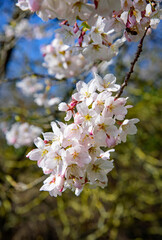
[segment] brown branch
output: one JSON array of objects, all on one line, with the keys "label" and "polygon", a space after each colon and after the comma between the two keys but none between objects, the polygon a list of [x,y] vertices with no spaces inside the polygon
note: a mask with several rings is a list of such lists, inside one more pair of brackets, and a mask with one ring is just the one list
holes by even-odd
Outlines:
[{"label": "brown branch", "polygon": [[[9,37],[5,36],[5,33],[4,35],[0,35],[0,79],[2,79],[5,77],[7,70],[7,66],[11,58],[14,47],[15,49],[16,40],[15,36]],[[21,12],[17,7],[13,13],[13,14],[12,18],[8,24],[10,25],[13,20],[16,24],[20,22],[24,17],[29,17],[29,13],[27,12]],[[3,80],[1,80],[2,83]]]},{"label": "brown branch", "polygon": [[144,40],[148,30],[151,27],[149,26],[148,26],[144,33],[143,37],[142,37],[138,46],[138,48],[134,59],[132,63],[131,61],[131,64],[129,72],[127,72],[127,73],[124,80],[123,84],[122,84],[120,89],[118,93],[116,94],[115,99],[119,98],[123,92],[124,88],[127,86],[128,82],[130,79],[132,73],[133,73],[135,65],[139,58],[142,51],[143,43]]}]

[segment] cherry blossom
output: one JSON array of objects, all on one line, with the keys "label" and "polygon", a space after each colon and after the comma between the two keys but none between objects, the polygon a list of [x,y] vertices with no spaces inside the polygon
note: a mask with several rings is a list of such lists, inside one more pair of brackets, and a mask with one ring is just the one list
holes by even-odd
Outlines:
[{"label": "cherry blossom", "polygon": [[[61,184],[62,186],[61,182],[63,182],[63,180],[60,176],[57,176],[53,174],[51,174],[50,177],[49,177],[44,181],[44,185],[41,187],[40,191],[49,191],[49,194],[52,196],[57,197],[58,195],[61,196]],[[60,181],[61,179],[62,181]]]},{"label": "cherry blossom", "polygon": [[95,93],[95,89],[96,87],[93,81],[90,81],[87,85],[85,82],[79,81],[76,85],[77,93],[74,93],[72,96],[73,99],[79,102],[82,101],[86,101],[86,105],[89,106],[93,101],[96,98],[97,94]]},{"label": "cherry blossom", "polygon": [[[28,153],[29,159],[37,161],[38,166],[42,168],[44,174],[51,174],[45,181],[40,190],[48,191],[51,196],[56,196],[60,195],[67,189],[71,189],[78,196],[83,190],[85,185],[98,186],[103,188],[107,186],[108,180],[107,174],[113,169],[113,160],[111,160],[111,152],[113,152],[116,145],[126,141],[128,135],[136,134],[137,130],[135,125],[139,120],[135,118],[133,119],[125,119],[129,108],[133,106],[127,105],[128,98],[118,97],[114,97],[114,93],[119,91],[120,87],[116,82],[116,78],[111,72],[102,77],[98,74],[94,72],[94,78],[86,84],[84,81],[77,82],[75,91],[72,95],[72,99],[69,103],[61,102],[59,105],[59,111],[65,112],[65,118],[66,124],[59,122],[51,122],[52,132],[47,132],[43,133],[43,140],[37,137],[34,142],[37,148]],[[123,0],[119,1],[105,0],[94,1],[82,0],[81,1],[75,0],[53,0],[18,0],[17,6],[24,10],[30,10],[37,13],[44,20],[59,18],[62,22],[52,43],[42,48],[42,52],[44,57],[44,65],[48,70],[49,74],[53,74],[57,79],[70,78],[80,75],[88,63],[97,64],[101,61],[109,61],[118,54],[120,47],[126,42],[139,41],[144,35],[149,28],[156,28],[160,19],[160,7],[158,1],[132,0]],[[35,101],[40,104],[44,95],[35,95]],[[45,101],[44,101],[43,105],[51,105]],[[56,101],[51,99],[52,103]]]},{"label": "cherry blossom", "polygon": [[[113,169],[113,162],[110,158],[110,153],[114,151],[113,147],[122,142],[125,142],[127,134],[135,134],[137,130],[134,124],[138,122],[138,119],[124,120],[127,113],[127,109],[131,106],[127,105],[126,106],[127,98],[120,98],[116,99],[112,94],[120,88],[115,84],[116,80],[115,76],[112,74],[108,74],[103,78],[96,74],[94,74],[94,78],[87,84],[81,81],[78,82],[76,86],[76,92],[72,96],[72,100],[68,105],[64,102],[60,103],[59,110],[66,112],[65,120],[67,121],[72,120],[71,124],[65,124],[61,122],[51,122],[52,132],[43,133],[44,141],[39,138],[35,139],[35,144],[38,148],[28,153],[29,159],[37,161],[39,167],[43,169],[44,174],[51,174],[50,178],[47,178],[42,187],[41,190],[48,191],[51,196],[58,196],[68,188],[75,192],[77,196],[81,193],[84,188],[85,184],[87,184],[104,188],[108,182],[107,174]],[[102,151],[102,147],[107,147],[106,151]],[[118,124],[118,120],[120,120],[120,124]]]},{"label": "cherry blossom", "polygon": [[49,73],[55,75],[55,77],[59,79],[66,78],[74,77],[80,74],[83,70],[87,62],[86,61],[82,54],[77,55],[73,55],[71,50],[68,50],[69,46],[64,44],[62,39],[60,35],[56,34],[55,38],[52,42],[51,44],[47,45],[42,48],[42,52],[44,57],[44,62],[43,66],[47,68]]},{"label": "cherry blossom", "polygon": [[113,74],[109,74],[105,75],[106,76],[102,79],[98,74],[95,74],[96,85],[99,92],[101,92],[105,90],[112,92],[115,92],[119,90],[120,86],[121,85],[115,84],[116,80],[116,78]]}]

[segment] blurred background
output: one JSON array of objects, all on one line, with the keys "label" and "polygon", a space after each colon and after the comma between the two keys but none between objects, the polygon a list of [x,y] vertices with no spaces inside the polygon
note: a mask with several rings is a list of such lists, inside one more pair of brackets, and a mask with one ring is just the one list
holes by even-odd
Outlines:
[{"label": "blurred background", "polygon": [[[54,31],[58,26],[57,20],[52,20],[45,24],[35,15],[30,16],[28,12],[22,12],[14,5],[15,1],[10,0],[6,1],[0,0],[0,118],[0,191],[0,239],[11,240],[27,239],[40,240],[54,239],[91,240],[99,239],[104,240],[109,239],[116,240],[162,240],[162,166],[161,155],[162,143],[161,139],[162,121],[161,115],[162,91],[160,83],[162,72],[161,61],[162,23],[145,39],[143,51],[128,86],[125,90],[123,96],[129,96],[129,103],[134,106],[129,112],[127,118],[139,118],[141,122],[137,123],[138,133],[134,136],[129,136],[127,142],[116,147],[116,152],[112,154],[115,166],[109,175],[108,187],[104,189],[93,189],[85,188],[78,198],[69,189],[60,197],[55,198],[49,196],[48,192],[40,192],[39,189],[45,179],[41,169],[38,168],[36,163],[27,159],[26,155],[34,146],[15,148],[7,144],[3,130],[15,122],[27,122],[43,128],[44,131],[50,130],[50,122],[55,119],[63,120],[64,115],[57,112],[57,106],[37,106],[32,97],[25,97],[15,84],[28,75],[36,76],[43,84],[50,97],[59,97],[67,102],[75,87],[75,83],[84,77],[88,81],[91,75],[90,71],[77,78],[65,79],[59,81],[53,76],[48,74],[47,70],[42,66],[43,58],[40,49],[43,45],[50,43],[54,35]],[[137,48],[137,43],[130,43],[121,47],[119,54],[104,71],[112,72],[116,75],[118,83],[122,83],[124,77],[129,68],[131,60]],[[24,18],[29,21],[32,27],[28,32],[20,30],[15,34],[14,29]],[[36,30],[38,34],[34,35]]]}]

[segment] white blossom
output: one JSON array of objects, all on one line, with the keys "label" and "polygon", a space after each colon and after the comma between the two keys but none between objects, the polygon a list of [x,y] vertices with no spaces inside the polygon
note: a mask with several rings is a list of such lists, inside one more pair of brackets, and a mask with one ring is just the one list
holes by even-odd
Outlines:
[{"label": "white blossom", "polygon": [[49,73],[50,74],[54,75],[58,79],[75,77],[81,73],[86,65],[86,61],[82,54],[77,55],[73,55],[71,50],[69,50],[69,46],[64,44],[62,38],[57,33],[55,38],[50,45],[45,46],[42,48],[42,52],[44,57],[44,62],[43,66],[47,68]]},{"label": "white blossom", "polygon": [[98,74],[95,74],[95,80],[98,91],[101,92],[105,90],[112,92],[115,92],[119,90],[120,89],[120,85],[116,84],[115,85],[116,79],[116,78],[113,74],[109,74],[105,75],[106,76],[102,79]]},{"label": "white blossom", "polygon": [[[107,175],[113,168],[113,162],[110,158],[110,154],[114,151],[114,147],[122,142],[126,142],[126,136],[136,134],[137,130],[135,124],[140,120],[136,119],[125,119],[128,109],[132,106],[126,105],[128,98],[115,97],[113,93],[118,91],[120,87],[116,82],[116,78],[113,74],[109,73],[102,77],[95,73],[93,79],[87,83],[80,81],[76,84],[76,90],[72,95],[72,99],[69,103],[61,102],[59,105],[59,110],[65,113],[65,121],[70,123],[52,122],[52,132],[47,132],[43,133],[44,141],[36,137],[35,144],[37,148],[28,154],[29,159],[38,161],[38,166],[42,168],[45,174],[52,174],[44,182],[41,190],[49,192],[51,196],[61,195],[68,188],[75,192],[77,196],[82,192],[86,184],[93,186],[105,187],[109,181]],[[17,4],[21,9],[35,11],[42,19],[57,18],[63,20],[61,24],[61,28],[56,31],[57,33],[54,40],[48,45],[43,47],[42,51],[44,58],[44,65],[48,70],[49,74],[53,74],[57,79],[70,78],[80,75],[84,69],[88,69],[87,65],[104,61],[108,61],[118,54],[120,48],[125,41],[139,41],[143,35],[148,26],[155,28],[159,21],[160,17],[159,4],[155,4],[154,9],[150,2],[142,0],[120,0],[121,6],[120,8],[119,0],[115,1],[109,0],[91,1],[85,0],[80,1],[76,0],[38,0],[19,0]],[[45,99],[45,95],[36,94],[35,101],[40,105],[50,106],[55,103],[55,99],[51,99],[51,104]]]},{"label": "white blossom", "polygon": [[[51,122],[52,132],[43,133],[44,140],[37,138],[35,142],[37,149],[31,151],[27,156],[32,160],[36,160],[38,164],[43,170],[44,174],[51,174],[50,178],[47,178],[42,187],[41,190],[48,191],[51,196],[55,196],[59,195],[68,188],[75,192],[77,196],[83,191],[85,184],[88,184],[94,186],[99,186],[103,188],[107,185],[108,181],[107,174],[113,169],[113,161],[110,161],[110,154],[115,150],[111,148],[122,142],[125,142],[127,134],[135,134],[137,130],[135,124],[139,121],[136,119],[124,120],[127,113],[127,109],[132,106],[126,105],[127,98],[119,98],[117,99],[111,94],[119,88],[117,84],[115,84],[116,80],[115,76],[111,74],[107,75],[102,79],[99,75],[95,74],[93,79],[87,84],[81,81],[77,83],[77,92],[72,95],[72,100],[68,105],[64,102],[60,103],[59,108],[60,111],[65,111],[66,115],[65,120],[69,120],[74,121],[70,124],[64,124],[61,122]],[[107,147],[106,151],[103,151],[102,147]]]}]

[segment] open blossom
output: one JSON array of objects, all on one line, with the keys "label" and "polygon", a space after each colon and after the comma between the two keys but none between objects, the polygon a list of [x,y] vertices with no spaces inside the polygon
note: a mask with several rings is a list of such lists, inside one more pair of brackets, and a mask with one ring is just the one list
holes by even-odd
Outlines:
[{"label": "open blossom", "polygon": [[108,49],[105,45],[101,44],[103,43],[99,44],[91,43],[93,44],[87,44],[89,45],[85,46],[82,53],[84,57],[90,61],[94,62],[99,59],[101,60],[105,60],[109,61],[112,57],[112,55],[109,55]]},{"label": "open blossom", "polygon": [[[96,42],[94,42],[91,37],[90,35],[87,35],[86,41],[83,46],[82,49],[82,53],[85,58],[92,62],[96,62],[97,60],[101,60],[110,61],[113,57],[117,55],[120,47],[122,46],[125,41],[125,37],[115,40],[117,36],[115,35],[117,34],[111,35],[110,36],[108,31],[108,33],[104,33],[103,36],[101,34],[102,40],[100,43],[95,43],[100,41],[96,40]],[[113,30],[111,33],[114,32]],[[94,35],[93,37],[95,37]]]},{"label": "open blossom", "polygon": [[128,134],[133,135],[137,133],[137,129],[135,125],[135,124],[139,122],[139,119],[129,119],[131,120],[125,119],[121,125],[119,129],[119,137],[118,141],[121,141],[126,142],[126,137]]},{"label": "open blossom", "polygon": [[87,176],[91,183],[94,184],[95,184],[95,182],[99,181],[103,184],[106,185],[108,180],[107,177],[107,173],[111,171],[113,168],[113,161],[106,161],[102,159],[96,159],[95,161],[91,163],[88,167]]},{"label": "open blossom", "polygon": [[52,172],[51,171],[46,165],[45,167],[45,162],[46,156],[49,151],[50,147],[49,145],[45,145],[44,141],[40,138],[38,137],[34,139],[34,143],[36,147],[37,145],[37,149],[33,149],[32,151],[27,154],[27,157],[31,159],[29,160],[37,161],[38,166],[42,168],[44,173],[44,174],[48,174]]},{"label": "open blossom", "polygon": [[102,92],[102,91],[106,90],[111,92],[115,92],[119,90],[120,86],[120,85],[114,83],[116,82],[116,78],[113,74],[109,74],[105,75],[106,76],[102,79],[98,74],[95,74],[96,84],[98,91]]},{"label": "open blossom", "polygon": [[107,138],[114,137],[116,137],[118,134],[118,130],[116,126],[115,125],[115,120],[113,118],[109,117],[106,118],[100,115],[99,114],[95,121],[94,135],[95,141],[98,144],[100,144],[105,147],[109,147],[107,143]]},{"label": "open blossom", "polygon": [[107,98],[108,98],[113,94],[109,91],[104,91],[100,93],[99,93],[96,98],[92,105],[92,109],[93,109],[99,114],[103,111],[105,102]]},{"label": "open blossom", "polygon": [[107,32],[111,30],[112,29],[113,29],[117,32],[122,31],[125,27],[125,25],[122,19],[118,16],[115,15],[111,18],[105,19],[104,24],[105,22],[105,26],[104,31]]},{"label": "open blossom", "polygon": [[90,109],[89,109],[85,102],[83,102],[79,104],[78,103],[77,108],[78,112],[82,118],[82,124],[85,128],[89,128],[89,127],[93,126],[95,118],[97,115],[95,111],[96,110]]},{"label": "open blossom", "polygon": [[51,174],[50,177],[49,177],[44,181],[44,185],[41,187],[40,191],[49,191],[49,194],[52,196],[57,197],[57,196],[62,194],[61,191],[61,185],[64,185],[60,183],[63,182],[63,178],[61,176],[57,176],[53,174]]},{"label": "open blossom", "polygon": [[[56,37],[57,39],[59,36],[60,35],[61,37],[59,38],[62,38],[64,42],[64,43],[68,45],[73,45],[75,41],[75,39],[77,36],[78,38],[81,32],[78,30],[75,34],[74,28],[70,26],[66,25],[62,25],[61,28],[60,28],[55,31],[58,35]],[[66,49],[68,47],[65,45]]]},{"label": "open blossom", "polygon": [[24,146],[30,146],[32,145],[35,138],[41,134],[42,130],[41,128],[31,125],[30,125],[27,123],[14,123],[11,127],[11,129],[6,131],[5,133],[7,142],[9,145],[13,145],[16,149],[17,148]]},{"label": "open blossom", "polygon": [[123,120],[125,116],[127,113],[127,109],[133,106],[129,105],[125,106],[127,99],[128,98],[120,98],[116,99],[113,97],[109,97],[111,98],[106,99],[105,104],[105,108],[104,108],[102,113],[104,117],[110,117],[114,116],[115,119],[119,120]]},{"label": "open blossom", "polygon": [[101,44],[102,42],[102,38],[101,34],[105,33],[104,32],[104,29],[105,25],[101,16],[99,16],[94,26],[92,26],[90,34],[91,36],[92,41],[96,44]]},{"label": "open blossom", "polygon": [[[66,114],[65,120],[67,121],[72,120],[71,124],[65,124],[61,122],[52,122],[52,132],[43,133],[44,141],[40,138],[36,138],[34,142],[37,148],[28,153],[29,159],[37,161],[38,166],[43,169],[44,174],[52,174],[44,181],[44,185],[40,189],[44,191],[48,191],[51,196],[56,196],[60,195],[68,188],[75,192],[77,196],[83,191],[85,185],[87,184],[104,188],[108,182],[107,174],[113,169],[113,162],[110,158],[110,153],[114,151],[113,147],[120,143],[125,141],[128,134],[134,134],[137,132],[135,125],[138,121],[137,119],[124,120],[127,113],[127,109],[131,106],[127,105],[126,106],[127,98],[121,98],[115,99],[112,93],[120,88],[116,83],[116,77],[112,74],[108,74],[103,78],[96,74],[95,74],[93,79],[88,83],[80,81],[77,84],[76,91],[72,96],[72,100],[68,105],[64,102],[60,103],[59,108],[60,111],[64,111]],[[108,149],[104,152],[103,147]],[[118,123],[120,119],[120,125]]]},{"label": "open blossom", "polygon": [[87,85],[85,82],[81,81],[79,81],[76,85],[77,93],[74,93],[72,96],[73,99],[79,102],[84,100],[86,101],[86,105],[89,106],[93,101],[96,97],[96,95],[95,91],[96,87],[93,81],[90,81]]}]

